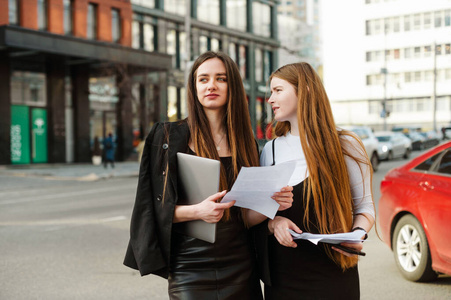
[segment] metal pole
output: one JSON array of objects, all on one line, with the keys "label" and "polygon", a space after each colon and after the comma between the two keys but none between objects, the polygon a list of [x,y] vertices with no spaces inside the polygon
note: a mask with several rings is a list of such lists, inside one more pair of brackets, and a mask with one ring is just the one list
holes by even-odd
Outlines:
[{"label": "metal pole", "polygon": [[383,130],[387,132],[387,110],[386,106],[387,98],[387,73],[386,50],[386,42],[387,24],[384,24],[384,40],[383,63],[383,67],[380,72],[384,74],[383,91],[382,109],[383,125]]},{"label": "metal pole", "polygon": [[191,0],[186,0],[186,5],[185,22],[184,26],[185,26],[185,44],[186,50],[185,48],[186,53],[185,62],[185,86],[186,86],[188,78],[191,56]]},{"label": "metal pole", "polygon": [[437,74],[436,65],[436,50],[437,52],[436,46],[437,48],[435,41],[433,44],[433,91],[432,95],[433,105],[433,127],[434,131],[437,131],[436,111],[437,106],[436,87],[436,76],[437,78],[436,72]]}]

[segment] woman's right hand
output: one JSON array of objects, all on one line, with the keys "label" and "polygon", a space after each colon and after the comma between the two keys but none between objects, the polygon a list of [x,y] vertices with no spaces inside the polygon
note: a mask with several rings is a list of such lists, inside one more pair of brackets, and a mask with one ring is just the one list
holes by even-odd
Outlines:
[{"label": "woman's right hand", "polygon": [[298,233],[302,233],[302,229],[301,231],[296,224],[289,219],[281,216],[277,216],[273,220],[268,221],[268,227],[271,233],[273,233],[278,242],[282,245],[288,247],[296,248],[297,244],[294,242],[292,237],[288,229],[290,229]]},{"label": "woman's right hand", "polygon": [[224,210],[229,208],[233,206],[236,201],[232,201],[227,203],[219,203],[216,201],[223,197],[224,197],[227,191],[223,191],[210,196],[203,201],[195,205],[197,219],[200,219],[208,223],[216,223],[220,221],[224,213]]}]

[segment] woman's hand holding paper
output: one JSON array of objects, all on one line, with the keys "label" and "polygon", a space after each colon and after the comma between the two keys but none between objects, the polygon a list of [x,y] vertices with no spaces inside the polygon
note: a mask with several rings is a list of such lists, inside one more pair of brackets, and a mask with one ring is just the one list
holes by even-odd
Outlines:
[{"label": "woman's hand holding paper", "polygon": [[296,248],[297,244],[294,242],[292,237],[288,229],[291,229],[298,233],[302,233],[302,232],[295,223],[288,219],[277,215],[274,219],[268,222],[268,227],[271,233],[273,233],[278,242],[282,245],[288,247]]},{"label": "woman's hand holding paper", "polygon": [[293,192],[293,187],[291,186],[287,186],[282,188],[279,192],[274,193],[272,197],[271,198],[275,200],[280,206],[278,210],[278,211],[282,211],[287,209],[291,207],[292,205],[293,199],[293,195],[292,190]]}]

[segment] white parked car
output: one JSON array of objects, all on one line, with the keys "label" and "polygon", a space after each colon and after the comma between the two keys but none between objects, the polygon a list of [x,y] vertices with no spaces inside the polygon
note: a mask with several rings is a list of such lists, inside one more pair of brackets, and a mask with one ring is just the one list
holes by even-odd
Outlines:
[{"label": "white parked car", "polygon": [[352,131],[357,134],[360,139],[361,139],[366,151],[368,156],[370,159],[374,172],[376,172],[378,168],[379,163],[378,148],[379,143],[373,132],[370,127],[362,126],[344,126],[341,128]]},{"label": "white parked car", "polygon": [[411,140],[401,133],[397,132],[384,131],[379,131],[374,133],[379,142],[378,151],[378,155],[380,160],[389,160],[400,157],[407,159],[409,158],[412,150],[412,144]]}]

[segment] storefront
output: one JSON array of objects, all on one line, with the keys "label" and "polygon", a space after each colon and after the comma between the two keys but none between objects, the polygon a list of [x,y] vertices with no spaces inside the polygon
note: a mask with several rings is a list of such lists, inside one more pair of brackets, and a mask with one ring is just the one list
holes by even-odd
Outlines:
[{"label": "storefront", "polygon": [[[0,164],[16,164],[74,162],[91,162],[92,142],[95,136],[102,137],[111,132],[115,135],[117,143],[117,160],[126,160],[133,151],[133,132],[136,127],[148,127],[149,120],[155,121],[166,114],[166,101],[167,93],[162,92],[146,93],[146,86],[158,86],[163,91],[167,89],[164,79],[171,65],[171,56],[164,54],[147,52],[126,47],[36,31],[18,27],[0,26]],[[151,115],[147,115],[149,103],[156,110]],[[138,113],[134,102],[138,102],[140,109]],[[133,95],[133,86],[138,92]]]}]

